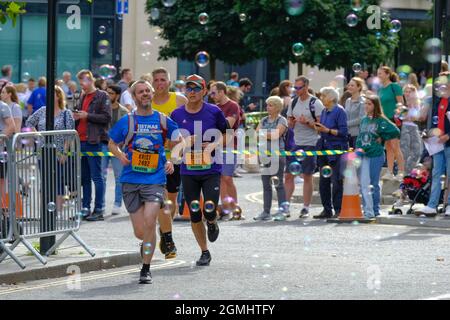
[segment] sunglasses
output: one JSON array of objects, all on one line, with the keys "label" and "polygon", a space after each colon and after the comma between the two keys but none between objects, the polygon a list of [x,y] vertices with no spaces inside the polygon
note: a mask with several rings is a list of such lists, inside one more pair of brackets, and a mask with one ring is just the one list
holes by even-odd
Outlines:
[{"label": "sunglasses", "polygon": [[298,91],[299,90],[303,89],[305,86],[294,86],[294,89]]},{"label": "sunglasses", "polygon": [[198,93],[202,91],[203,89],[199,87],[187,87],[186,89],[186,93],[187,91],[188,93],[193,92]]}]

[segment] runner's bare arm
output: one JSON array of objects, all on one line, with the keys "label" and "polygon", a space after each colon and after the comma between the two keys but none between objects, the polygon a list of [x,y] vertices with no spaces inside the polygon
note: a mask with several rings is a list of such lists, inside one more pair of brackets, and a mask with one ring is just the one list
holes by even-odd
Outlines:
[{"label": "runner's bare arm", "polygon": [[188,103],[188,99],[185,96],[178,94],[177,93],[176,100],[177,107],[179,107]]},{"label": "runner's bare arm", "polygon": [[131,161],[127,158],[126,154],[124,154],[116,143],[111,139],[109,141],[108,147],[111,153],[113,153],[114,156],[120,160],[123,165],[130,165]]}]

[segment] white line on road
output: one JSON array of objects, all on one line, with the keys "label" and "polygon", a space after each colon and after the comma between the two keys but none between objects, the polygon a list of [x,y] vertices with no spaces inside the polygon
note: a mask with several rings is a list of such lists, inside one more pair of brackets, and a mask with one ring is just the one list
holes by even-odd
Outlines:
[{"label": "white line on road", "polygon": [[[33,290],[46,288],[58,286],[62,285],[66,285],[69,279],[69,276],[63,280],[47,283],[40,285],[33,286],[20,288],[7,289],[4,291],[0,291],[0,296],[3,295],[25,291],[29,291]],[[84,276],[80,276],[80,282],[86,282],[92,280],[97,280],[107,278],[138,272],[139,270],[136,266],[135,268],[120,271],[107,273],[98,275]],[[174,267],[182,265],[187,261],[179,260],[177,261],[169,261],[159,265],[152,266],[152,270],[164,269],[165,268]]]}]

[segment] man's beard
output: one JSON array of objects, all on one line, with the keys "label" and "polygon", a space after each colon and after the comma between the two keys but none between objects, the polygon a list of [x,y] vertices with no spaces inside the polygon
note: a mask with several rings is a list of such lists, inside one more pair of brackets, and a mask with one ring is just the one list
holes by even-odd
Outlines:
[{"label": "man's beard", "polygon": [[145,103],[141,103],[141,108],[145,109],[146,110],[150,109],[152,105],[150,100],[149,102]]}]

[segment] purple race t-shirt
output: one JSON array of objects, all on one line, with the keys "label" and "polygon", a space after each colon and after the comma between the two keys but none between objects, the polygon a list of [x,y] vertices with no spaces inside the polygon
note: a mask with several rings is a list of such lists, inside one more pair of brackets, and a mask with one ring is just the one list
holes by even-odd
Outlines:
[{"label": "purple race t-shirt", "polygon": [[[204,102],[202,108],[196,113],[188,113],[184,105],[174,110],[171,114],[171,118],[178,124],[181,134],[185,137],[189,135],[194,135],[201,136],[201,142],[212,142],[216,141],[216,136],[211,129],[215,129],[217,133],[224,134],[228,126],[224,114],[217,106]],[[202,166],[202,162],[200,165],[186,165],[186,159],[181,165],[181,175],[198,175],[221,174],[222,170],[222,166],[220,163],[216,163],[213,152],[210,165]],[[195,151],[193,146],[191,152]],[[209,130],[210,131],[205,135],[205,132]]]}]

